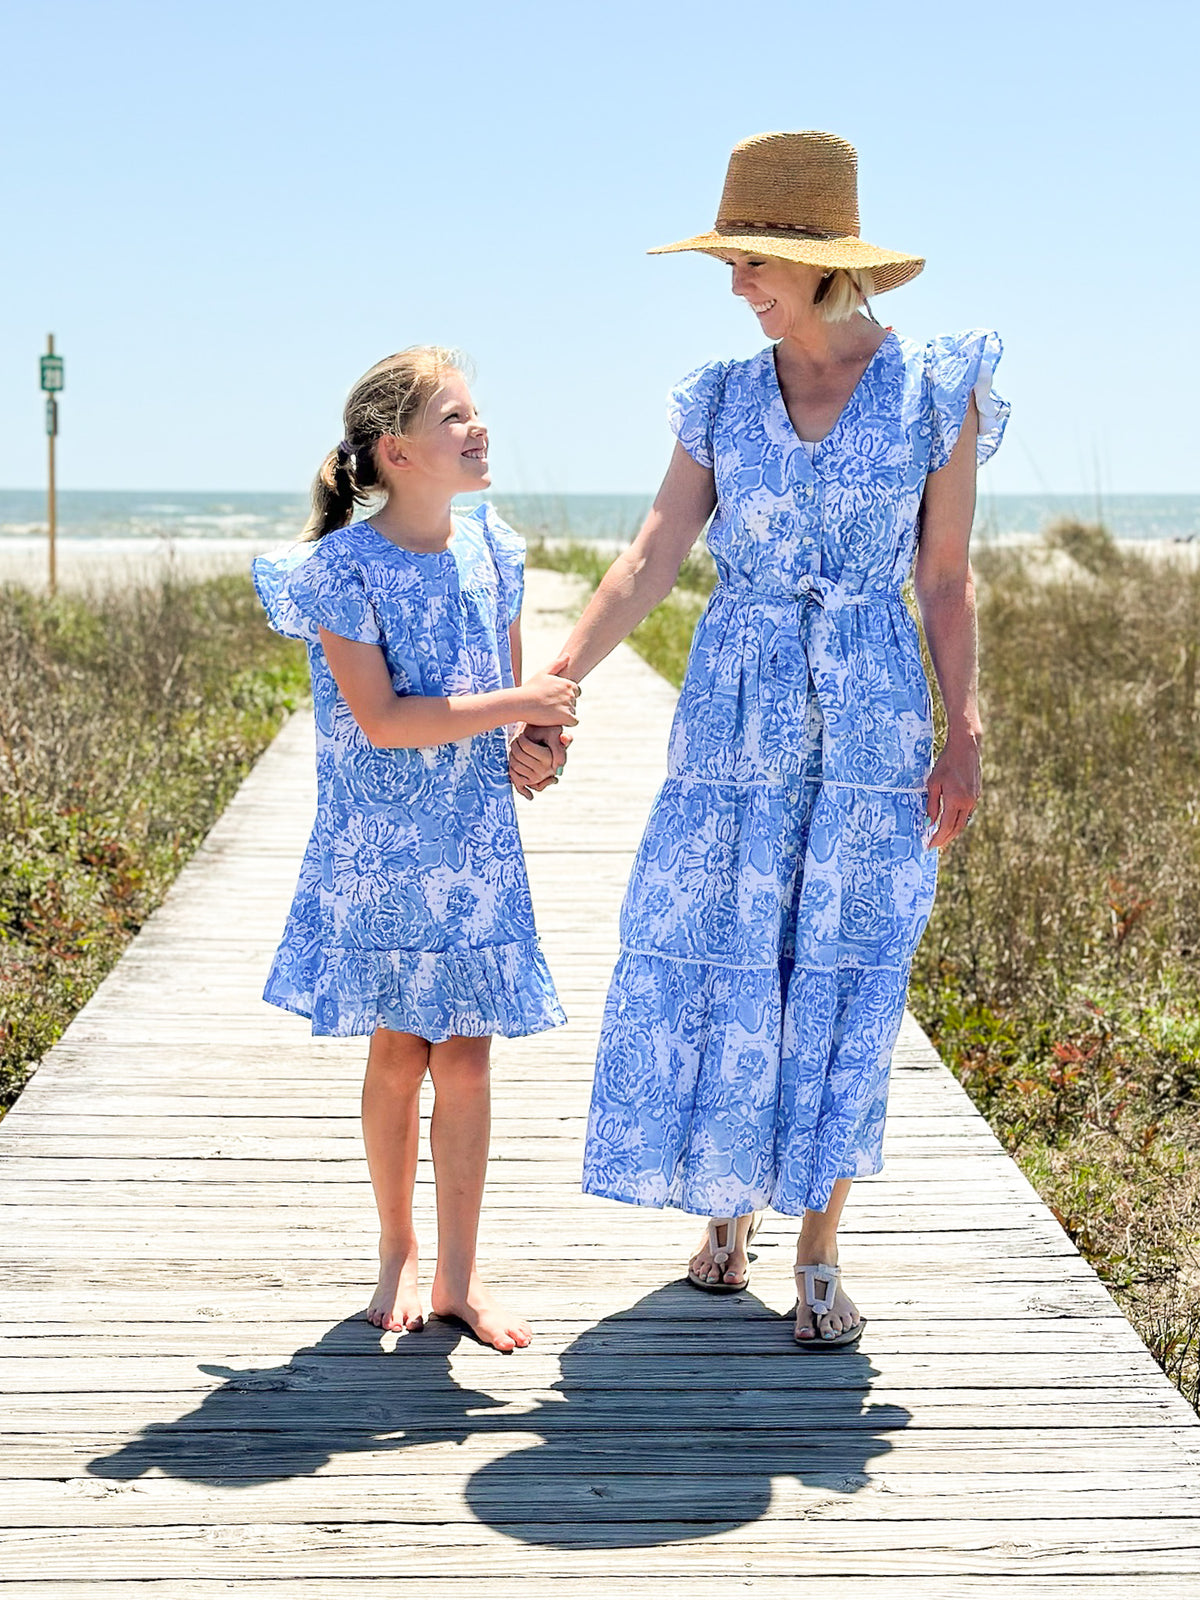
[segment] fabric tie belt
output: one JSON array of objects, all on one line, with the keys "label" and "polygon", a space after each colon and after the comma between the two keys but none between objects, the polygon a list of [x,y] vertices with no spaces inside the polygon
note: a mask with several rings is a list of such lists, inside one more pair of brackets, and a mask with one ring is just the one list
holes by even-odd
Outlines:
[{"label": "fabric tie belt", "polygon": [[878,758],[881,729],[874,729],[867,684],[854,682],[837,613],[846,609],[890,605],[901,601],[899,588],[853,591],[817,573],[801,574],[793,587],[754,585],[720,585],[714,598],[736,604],[760,604],[775,612],[782,603],[797,610],[795,616],[765,618],[761,638],[760,679],[762,695],[763,754],[769,765],[788,765],[802,756],[806,722],[804,710],[810,682],[824,721],[822,769],[831,780],[852,781]]},{"label": "fabric tie belt", "polygon": [[811,600],[825,610],[836,610],[844,607],[889,604],[900,600],[900,590],[896,588],[855,592],[819,574],[805,573],[797,580],[794,588],[767,586],[742,587],[735,585],[727,586],[732,597],[753,599],[759,597],[773,601],[800,602]]}]

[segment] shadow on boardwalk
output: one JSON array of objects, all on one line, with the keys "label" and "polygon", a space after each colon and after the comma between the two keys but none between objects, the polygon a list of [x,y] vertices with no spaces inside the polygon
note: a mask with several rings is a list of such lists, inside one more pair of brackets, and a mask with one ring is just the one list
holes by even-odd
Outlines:
[{"label": "shadow on boardwalk", "polygon": [[[765,1514],[775,1476],[791,1476],[851,1495],[865,1485],[868,1464],[893,1448],[882,1434],[908,1425],[908,1410],[868,1402],[875,1371],[863,1353],[807,1357],[789,1349],[789,1325],[749,1293],[719,1307],[720,1339],[685,1285],[669,1284],[585,1331],[561,1354],[561,1379],[529,1409],[516,1411],[510,1383],[523,1357],[495,1357],[510,1392],[505,1398],[461,1386],[450,1373],[450,1353],[466,1335],[436,1319],[388,1353],[379,1349],[379,1334],[359,1318],[347,1319],[281,1365],[239,1371],[206,1365],[200,1369],[228,1380],[175,1422],[151,1425],[119,1450],[88,1463],[94,1476],[130,1482],[154,1470],[171,1477],[229,1489],[316,1474],[330,1462],[351,1452],[401,1450],[411,1445],[532,1436],[479,1468],[465,1486],[468,1503],[480,1521],[527,1543],[576,1548],[651,1545],[742,1526]],[[682,1504],[674,1476],[704,1476],[694,1504]],[[778,1355],[763,1346],[762,1323],[779,1330]],[[624,1487],[606,1503],[614,1475]],[[761,1387],[764,1364],[771,1369],[771,1387]]]}]

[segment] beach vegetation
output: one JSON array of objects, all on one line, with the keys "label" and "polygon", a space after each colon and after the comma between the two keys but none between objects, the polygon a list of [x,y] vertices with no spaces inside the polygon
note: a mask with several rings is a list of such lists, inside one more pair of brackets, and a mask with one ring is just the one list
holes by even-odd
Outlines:
[{"label": "beach vegetation", "polygon": [[247,576],[227,576],[188,581],[169,576],[151,584],[48,597],[19,586],[0,587],[0,1106],[11,1104],[36,1061],[50,1048],[145,921],[287,715],[309,692],[304,648],[270,633]]}]

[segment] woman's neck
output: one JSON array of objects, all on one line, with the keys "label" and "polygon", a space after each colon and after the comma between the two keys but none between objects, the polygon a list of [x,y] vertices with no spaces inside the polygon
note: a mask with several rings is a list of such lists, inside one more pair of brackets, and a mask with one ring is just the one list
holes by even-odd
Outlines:
[{"label": "woman's neck", "polygon": [[843,322],[828,322],[815,313],[791,327],[777,346],[777,364],[783,369],[821,370],[868,360],[886,336],[886,330],[859,314]]}]

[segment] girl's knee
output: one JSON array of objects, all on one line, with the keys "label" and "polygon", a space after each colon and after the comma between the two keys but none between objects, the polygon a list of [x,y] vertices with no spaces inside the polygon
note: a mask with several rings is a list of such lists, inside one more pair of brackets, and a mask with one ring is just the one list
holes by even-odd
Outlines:
[{"label": "girl's knee", "polygon": [[490,1039],[471,1039],[455,1038],[430,1047],[430,1070],[435,1089],[452,1088],[459,1093],[486,1092],[490,1084]]},{"label": "girl's knee", "polygon": [[368,1072],[384,1074],[399,1081],[413,1081],[419,1085],[429,1067],[431,1047],[428,1042],[414,1035],[398,1032],[380,1027],[372,1036],[368,1058]]}]

